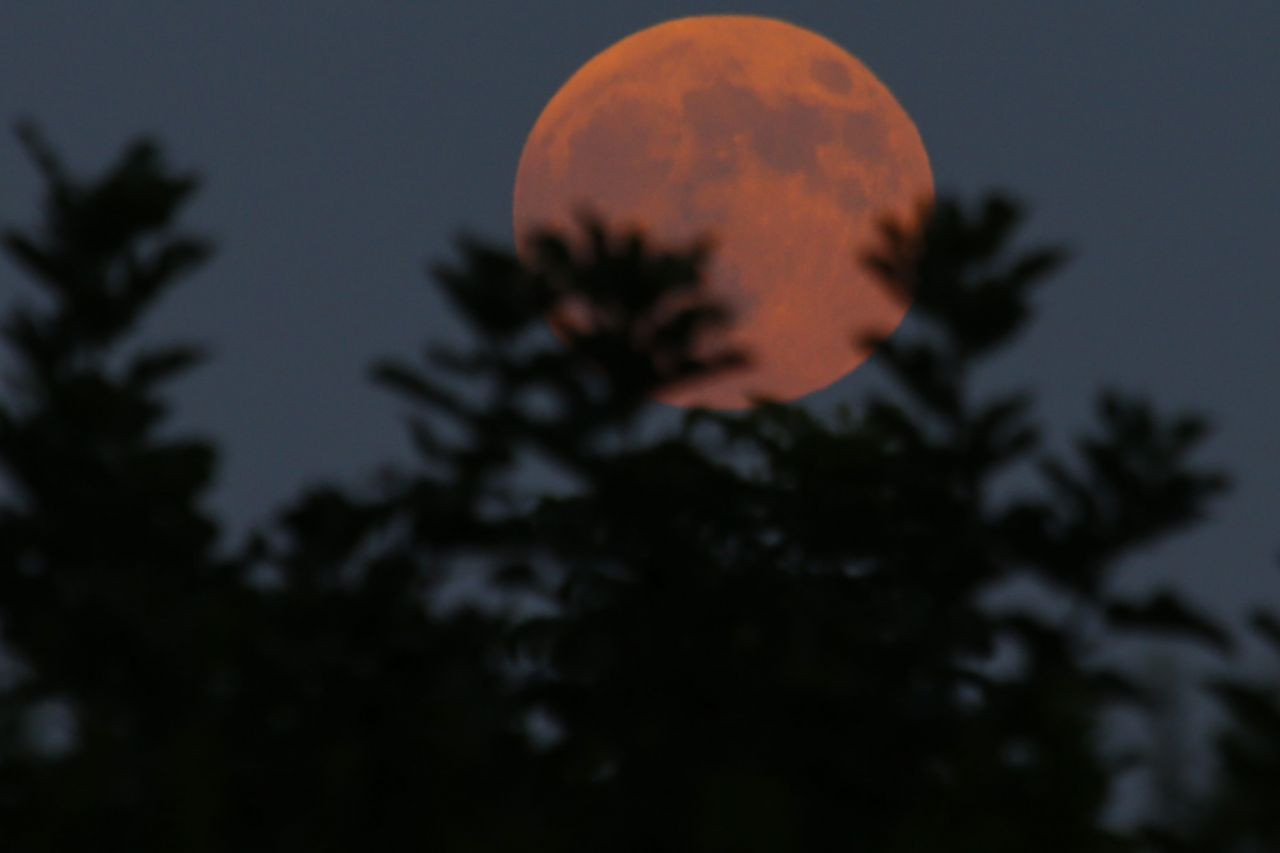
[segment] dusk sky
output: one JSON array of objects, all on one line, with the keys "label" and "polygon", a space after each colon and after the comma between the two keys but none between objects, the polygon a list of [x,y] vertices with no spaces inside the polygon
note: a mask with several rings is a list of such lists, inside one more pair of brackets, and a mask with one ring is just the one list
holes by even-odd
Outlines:
[{"label": "dusk sky", "polygon": [[[1227,467],[1237,483],[1209,523],[1143,558],[1223,614],[1261,599],[1280,602],[1278,363],[1280,359],[1280,109],[1280,5],[1270,0],[1225,3],[821,2],[657,3],[637,0],[377,3],[146,2],[104,4],[45,1],[0,5],[0,119],[35,119],[78,172],[97,171],[140,133],[155,136],[175,164],[197,170],[206,181],[184,221],[217,241],[216,260],[168,297],[147,328],[149,336],[207,341],[215,358],[177,388],[179,428],[205,430],[226,449],[214,504],[243,526],[321,477],[358,481],[380,463],[408,459],[395,401],[365,381],[366,365],[378,355],[406,356],[460,331],[423,275],[425,263],[449,259],[459,232],[509,244],[513,179],[522,143],[549,97],[587,59],[635,30],[675,17],[709,11],[775,16],[814,30],[854,53],[888,86],[918,125],[940,190],[972,201],[991,188],[1007,190],[1031,206],[1026,241],[1065,242],[1074,260],[1040,295],[1038,317],[1021,342],[991,367],[990,388],[1025,383],[1038,392],[1040,409],[1059,440],[1088,416],[1094,391],[1104,384],[1142,391],[1166,406],[1202,408],[1218,428],[1203,457]],[[12,133],[0,135],[0,221],[27,224],[37,216],[40,183]],[[858,371],[805,402],[821,412],[859,399],[875,371]],[[28,290],[11,266],[2,265],[3,303]]]}]

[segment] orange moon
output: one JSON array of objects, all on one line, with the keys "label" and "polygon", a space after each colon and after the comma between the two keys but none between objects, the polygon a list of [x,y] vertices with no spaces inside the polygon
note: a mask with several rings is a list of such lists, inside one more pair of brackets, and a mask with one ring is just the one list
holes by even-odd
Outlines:
[{"label": "orange moon", "polygon": [[706,235],[715,243],[708,271],[709,294],[732,310],[733,324],[723,342],[746,352],[750,366],[664,391],[658,398],[672,405],[742,410],[761,398],[788,402],[827,386],[862,364],[872,352],[859,341],[892,333],[909,307],[909,296],[891,293],[866,271],[861,257],[874,246],[878,223],[886,216],[909,222],[934,195],[928,158],[915,125],[887,88],[858,60],[829,40],[792,24],[757,16],[715,15],[672,20],[635,33],[601,52],[580,68],[549,101],[527,138],[516,174],[513,218],[518,251],[534,231],[550,227],[569,234],[580,210],[591,210],[611,226],[638,229],[657,247],[683,247]]}]

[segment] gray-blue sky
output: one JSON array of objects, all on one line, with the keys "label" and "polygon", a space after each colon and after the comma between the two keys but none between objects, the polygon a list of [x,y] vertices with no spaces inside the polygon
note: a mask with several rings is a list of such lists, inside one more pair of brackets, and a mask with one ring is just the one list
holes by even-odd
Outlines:
[{"label": "gray-blue sky", "polygon": [[[1101,382],[1139,389],[1172,405],[1204,407],[1220,428],[1206,455],[1235,471],[1238,484],[1210,524],[1161,548],[1158,561],[1216,608],[1234,608],[1259,598],[1280,600],[1274,556],[1280,541],[1280,440],[1276,439],[1280,234],[1279,6],[1269,0],[1230,3],[824,2],[665,3],[498,0],[376,3],[142,2],[111,4],[46,0],[0,5],[0,119],[36,118],[75,167],[96,168],[139,132],[156,135],[177,163],[199,169],[207,182],[187,221],[219,241],[217,261],[169,298],[148,327],[151,334],[208,340],[217,358],[179,389],[180,424],[209,430],[227,450],[215,500],[241,524],[284,500],[308,479],[361,476],[379,462],[407,458],[392,401],[366,384],[363,368],[375,355],[414,352],[424,340],[458,332],[422,275],[424,261],[449,257],[452,238],[463,229],[497,241],[510,240],[511,185],[524,136],[556,88],[591,55],[641,27],[679,15],[731,11],[772,15],[812,28],[852,51],[885,81],[918,123],[941,189],[971,196],[992,187],[1008,188],[1033,205],[1028,239],[1063,240],[1076,251],[1074,263],[1042,295],[1037,323],[993,371],[997,381],[1031,383],[1056,430],[1079,424]],[[36,210],[38,184],[11,134],[0,137],[0,220],[29,221]],[[864,381],[857,373],[812,399],[817,408],[856,397]],[[7,301],[17,281],[12,268],[0,267],[0,292]]]}]

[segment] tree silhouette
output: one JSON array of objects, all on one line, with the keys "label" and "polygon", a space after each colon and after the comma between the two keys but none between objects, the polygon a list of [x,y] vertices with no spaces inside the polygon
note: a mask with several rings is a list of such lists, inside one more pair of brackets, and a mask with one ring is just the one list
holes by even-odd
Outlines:
[{"label": "tree silhouette", "polygon": [[33,702],[64,702],[74,713],[77,745],[69,757],[47,760],[11,741],[0,764],[0,807],[6,842],[16,849],[73,849],[81,845],[30,841],[61,824],[91,826],[141,843],[153,816],[179,809],[191,784],[183,749],[200,750],[201,684],[187,662],[228,629],[216,605],[202,606],[202,589],[218,584],[219,568],[212,552],[218,528],[197,504],[214,468],[214,450],[205,442],[157,437],[166,410],[158,386],[198,360],[200,351],[184,345],[121,352],[124,339],[153,300],[209,254],[203,241],[169,231],[167,225],[195,185],[191,177],[164,173],[156,148],[144,143],[133,146],[101,180],[88,184],[72,181],[39,135],[29,128],[21,136],[48,183],[44,226],[36,232],[6,231],[7,254],[45,290],[44,305],[18,304],[8,315],[3,331],[17,365],[0,410],[0,445],[9,493],[0,514],[0,610],[6,647],[24,665],[25,677],[7,696],[5,717],[18,724]]},{"label": "tree silhouette", "polygon": [[1272,652],[1271,675],[1267,680],[1237,676],[1215,678],[1212,688],[1227,712],[1225,723],[1218,728],[1214,744],[1221,775],[1203,803],[1198,803],[1176,833],[1162,839],[1166,849],[1177,851],[1267,851],[1280,849],[1280,819],[1274,805],[1280,801],[1280,669],[1280,623],[1274,614],[1259,610],[1252,615],[1251,626],[1258,639]]},{"label": "tree silhouette", "polygon": [[[1133,677],[1093,660],[1088,644],[1117,634],[1176,635],[1225,650],[1230,635],[1166,591],[1142,601],[1116,599],[1112,582],[1124,555],[1199,518],[1226,480],[1192,461],[1206,422],[1112,390],[1099,395],[1096,423],[1063,454],[1044,447],[1028,390],[981,397],[970,378],[1026,325],[1034,291],[1063,261],[1056,249],[1011,250],[1021,210],[997,195],[971,208],[944,200],[915,227],[889,223],[871,263],[888,287],[913,288],[920,331],[883,341],[877,358],[895,382],[830,420],[767,400],[745,413],[690,412],[659,436],[639,425],[654,391],[733,368],[746,355],[698,346],[727,317],[699,288],[709,248],[659,249],[588,218],[573,235],[543,234],[526,258],[474,241],[432,275],[474,334],[464,348],[432,348],[423,363],[384,359],[371,374],[402,399],[417,460],[362,491],[321,484],[259,524],[247,543],[227,549],[200,501],[217,459],[210,443],[164,438],[162,384],[199,360],[195,348],[127,349],[136,322],[159,295],[209,254],[205,243],[173,229],[195,180],[170,171],[153,145],[138,142],[98,180],[74,179],[33,130],[23,136],[48,185],[44,224],[4,234],[9,257],[47,292],[40,306],[19,302],[3,327],[16,367],[0,401],[0,630],[20,673],[0,692],[0,835],[7,850],[670,850],[1067,851],[1270,848],[1278,843],[1262,793],[1275,788],[1276,711],[1241,683],[1221,686],[1241,722],[1222,736],[1227,775],[1192,829],[1120,832],[1103,819],[1122,762],[1098,746],[1107,711],[1147,698]],[[1030,579],[1068,616],[988,605],[992,593]],[[56,705],[74,722],[66,748],[51,751],[34,733]],[[552,340],[545,319],[586,315]],[[1022,472],[1016,494],[997,483],[1013,469]]]}]

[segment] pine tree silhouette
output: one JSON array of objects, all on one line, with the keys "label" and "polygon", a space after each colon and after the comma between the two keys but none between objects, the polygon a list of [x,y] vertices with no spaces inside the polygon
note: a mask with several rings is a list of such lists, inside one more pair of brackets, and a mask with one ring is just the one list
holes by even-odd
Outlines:
[{"label": "pine tree silhouette", "polygon": [[[1167,591],[1141,601],[1115,599],[1111,582],[1125,554],[1199,519],[1226,479],[1192,461],[1207,423],[1110,389],[1099,396],[1096,422],[1064,455],[1045,448],[1028,389],[981,397],[971,378],[1027,324],[1035,290],[1064,260],[1056,249],[1011,250],[1022,211],[1000,195],[970,207],[944,200],[914,227],[887,223],[871,263],[888,287],[913,289],[920,330],[882,342],[877,358],[896,383],[830,419],[768,401],[743,414],[692,410],[660,436],[638,426],[656,390],[733,369],[748,354],[700,349],[706,332],[732,320],[700,288],[708,247],[660,248],[586,218],[575,235],[544,234],[527,260],[474,240],[432,275],[473,333],[467,346],[374,364],[372,378],[400,397],[418,459],[361,490],[318,485],[260,524],[244,546],[227,547],[201,501],[217,460],[210,442],[165,438],[162,384],[197,363],[201,352],[186,345],[136,350],[129,337],[155,299],[208,256],[209,246],[174,225],[196,181],[167,167],[154,144],[139,142],[97,180],[74,179],[34,130],[23,137],[48,186],[44,223],[4,233],[8,257],[46,292],[42,303],[17,302],[3,328],[15,365],[0,401],[0,630],[22,673],[0,691],[0,836],[5,850],[598,850],[1137,851],[1192,843],[1191,835],[1119,832],[1103,820],[1120,764],[1097,745],[1106,712],[1145,697],[1129,674],[1096,665],[1082,649],[1099,636],[1172,634],[1225,650],[1229,635]],[[1243,851],[1277,843],[1261,795],[1274,780],[1280,729],[1261,698],[1234,684],[1222,687],[1241,723],[1223,736],[1229,783],[1195,832]],[[1070,618],[989,607],[985,598],[1011,581],[1030,579],[1067,608]],[[54,704],[73,722],[65,750],[49,751],[31,734]],[[545,321],[570,309],[593,319],[550,336]],[[1014,497],[994,484],[1014,466],[1028,474]],[[524,474],[532,460],[555,472],[556,489]],[[459,582],[484,594],[455,600]]]}]

